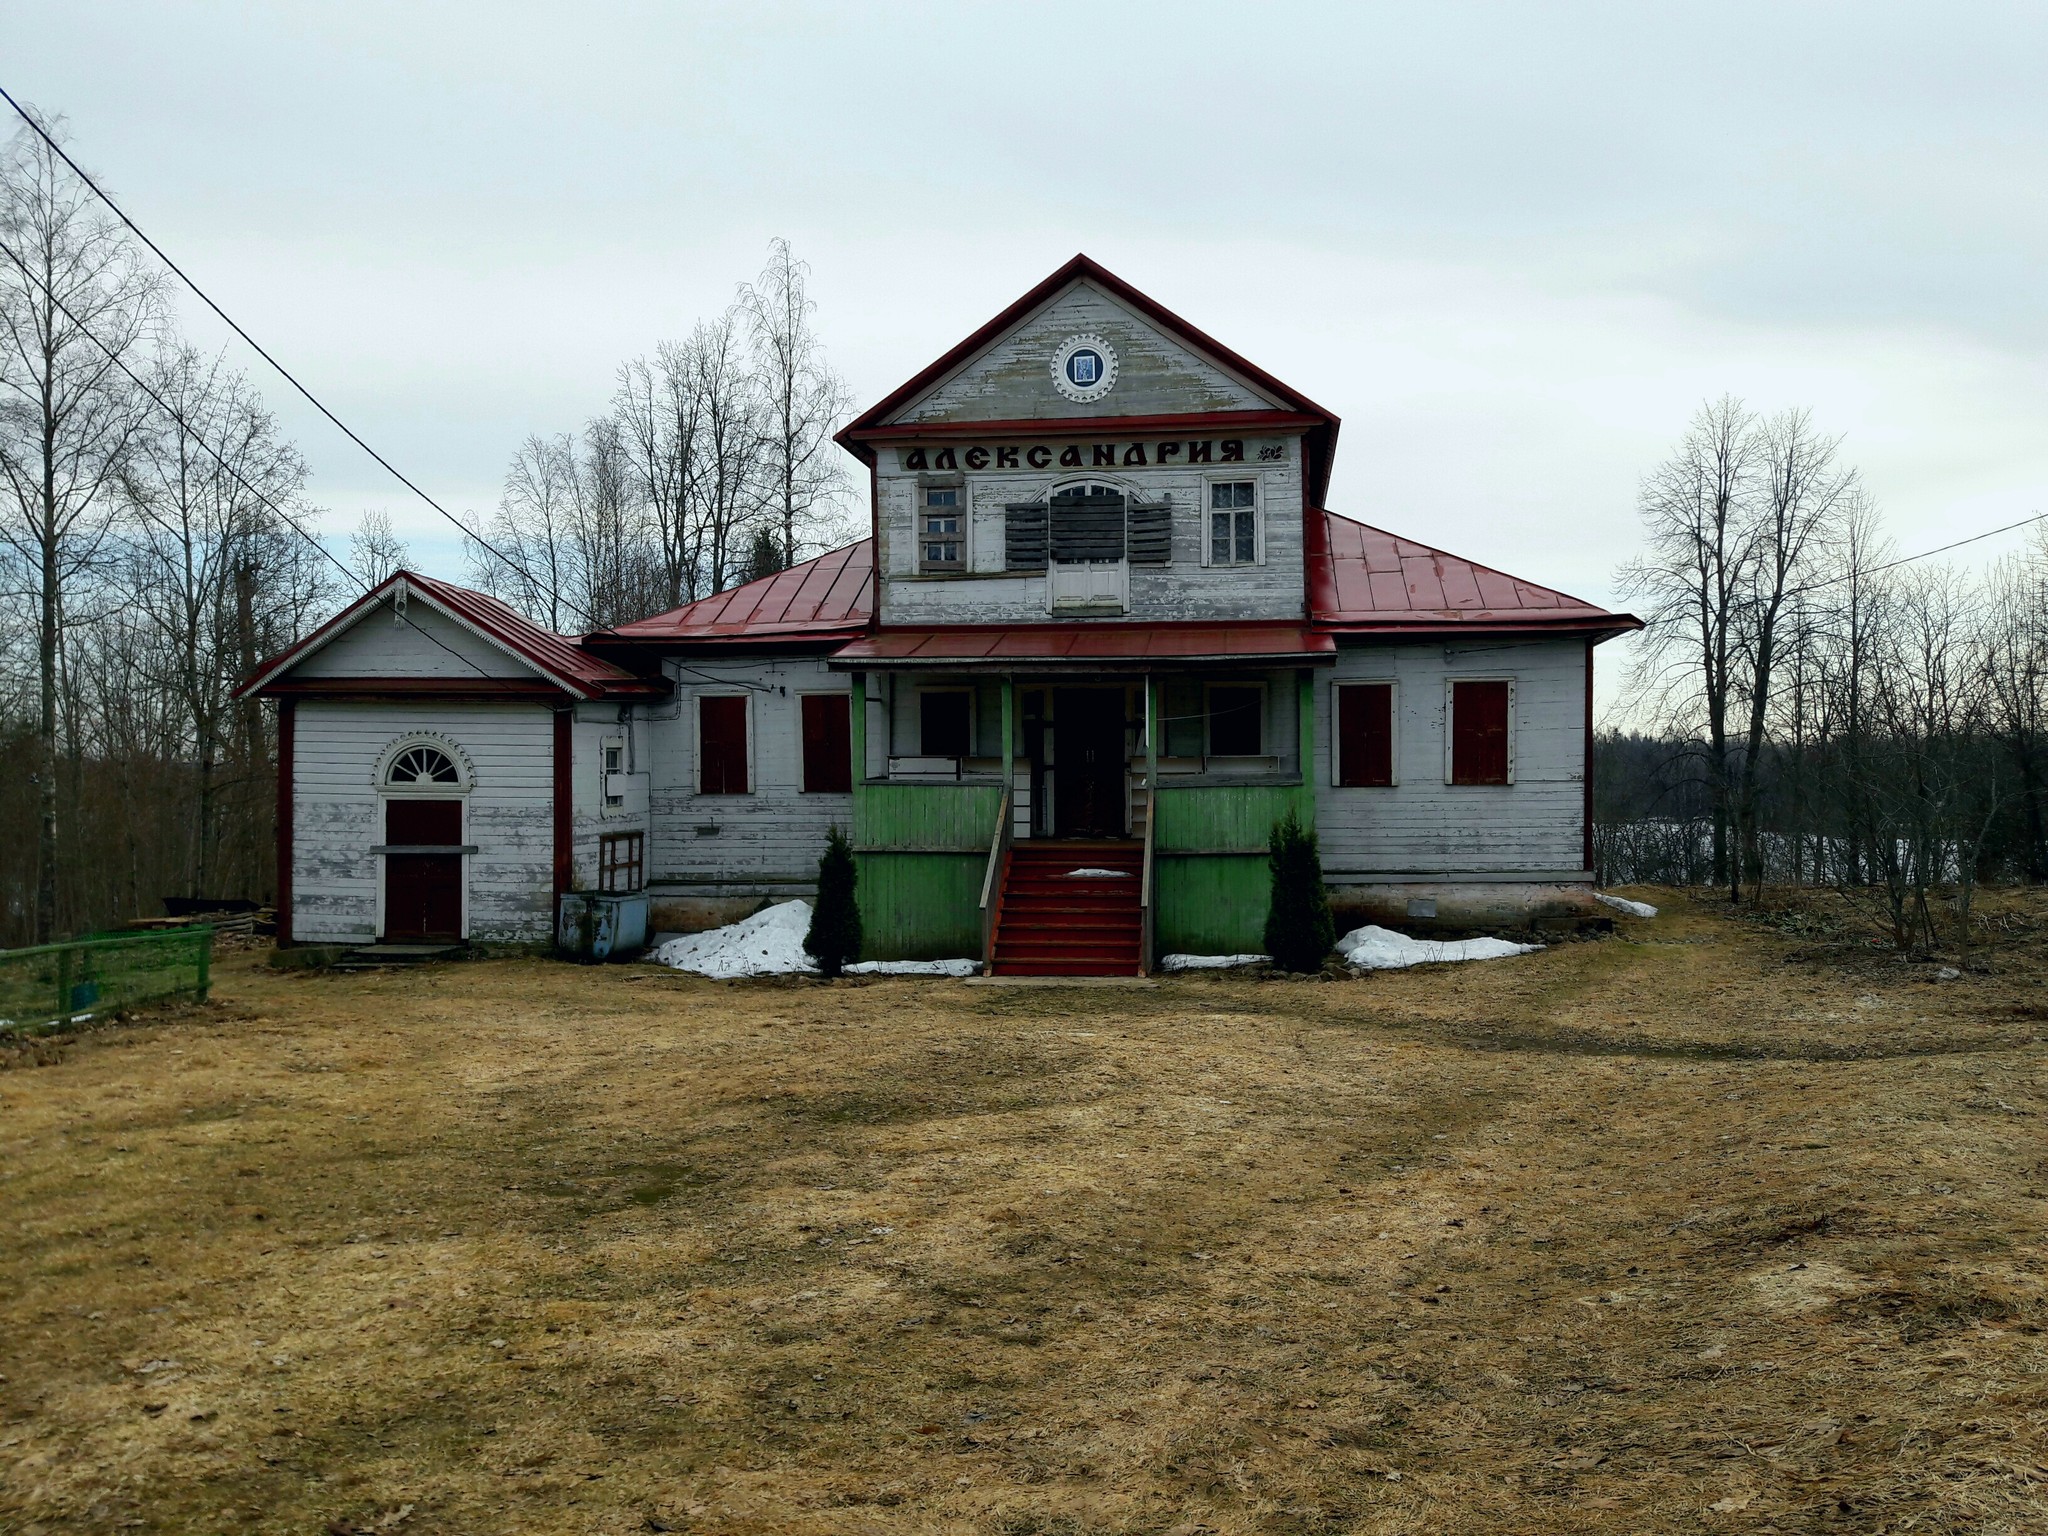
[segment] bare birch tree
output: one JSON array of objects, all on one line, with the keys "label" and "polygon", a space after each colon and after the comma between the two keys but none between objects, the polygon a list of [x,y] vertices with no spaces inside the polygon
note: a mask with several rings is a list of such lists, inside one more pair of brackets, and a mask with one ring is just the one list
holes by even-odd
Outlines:
[{"label": "bare birch tree", "polygon": [[1647,477],[1638,497],[1647,550],[1619,573],[1628,597],[1643,604],[1647,630],[1640,651],[1635,686],[1651,707],[1682,732],[1699,735],[1712,806],[1713,868],[1716,883],[1730,882],[1735,866],[1730,847],[1732,770],[1730,748],[1750,560],[1748,510],[1762,468],[1756,418],[1732,395],[1702,406],[1674,454]]},{"label": "bare birch tree", "polygon": [[[235,678],[254,667],[256,646],[255,593],[265,532],[278,528],[275,510],[296,502],[306,477],[305,463],[240,375],[182,343],[162,348],[148,375],[152,391],[167,409],[155,409],[133,443],[120,480],[129,516],[122,603],[154,633],[145,653],[159,672],[151,681],[181,708],[179,736],[194,756],[196,781],[188,894],[210,893],[219,823],[217,774],[232,730],[229,693]],[[249,742],[245,763],[261,758],[261,741]],[[253,717],[243,710],[245,735]]]},{"label": "bare birch tree", "polygon": [[779,531],[784,569],[811,551],[819,529],[835,520],[838,499],[848,485],[846,465],[830,437],[849,409],[850,391],[826,362],[811,321],[816,307],[807,292],[809,265],[795,259],[785,238],[771,243],[769,260],[758,280],[741,292],[755,355],[760,399],[765,512]]},{"label": "bare birch tree", "polygon": [[39,802],[34,937],[46,943],[54,932],[58,902],[59,820],[59,703],[66,588],[98,559],[115,513],[110,487],[141,419],[138,400],[113,359],[139,354],[158,315],[159,281],[140,262],[129,239],[40,136],[24,128],[0,157],[0,385],[0,476],[8,496],[0,534],[34,595],[37,654],[36,782]]},{"label": "bare birch tree", "polygon": [[350,540],[351,557],[349,563],[356,580],[365,589],[374,587],[408,565],[410,558],[409,546],[396,533],[388,512],[380,510],[366,510],[360,516]]}]

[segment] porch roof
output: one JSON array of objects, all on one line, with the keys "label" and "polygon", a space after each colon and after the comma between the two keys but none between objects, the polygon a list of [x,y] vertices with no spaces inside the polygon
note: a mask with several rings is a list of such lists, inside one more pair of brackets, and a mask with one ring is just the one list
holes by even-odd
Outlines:
[{"label": "porch roof", "polygon": [[992,666],[1007,669],[1142,671],[1161,663],[1283,662],[1296,665],[1329,663],[1334,660],[1335,639],[1298,622],[1146,623],[1091,621],[1005,626],[961,625],[886,628],[858,638],[833,653],[829,664],[840,669]]}]

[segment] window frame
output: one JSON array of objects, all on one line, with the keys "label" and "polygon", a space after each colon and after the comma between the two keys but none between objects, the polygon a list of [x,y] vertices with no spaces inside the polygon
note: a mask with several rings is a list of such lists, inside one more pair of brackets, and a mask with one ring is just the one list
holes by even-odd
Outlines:
[{"label": "window frame", "polygon": [[[1400,786],[1400,685],[1397,679],[1384,677],[1332,679],[1330,698],[1331,787],[1346,789],[1392,789]],[[1342,693],[1345,688],[1366,688],[1383,687],[1388,690],[1388,748],[1389,776],[1384,783],[1347,784],[1344,779],[1342,756],[1343,735],[1341,727]]]},{"label": "window frame", "polygon": [[[853,698],[849,689],[818,689],[797,691],[797,745],[799,794],[850,794],[859,777],[852,760],[851,745],[853,740],[852,721]],[[836,699],[844,701],[847,713],[847,726],[849,750],[845,770],[847,784],[845,789],[814,789],[810,782],[810,763],[806,742],[804,715],[806,701],[812,699]]]},{"label": "window frame", "polygon": [[[712,687],[697,690],[693,724],[694,740],[694,790],[697,795],[724,800],[752,796],[758,792],[758,774],[756,764],[756,728],[753,718],[753,693],[748,689]],[[738,791],[706,791],[705,786],[705,760],[703,720],[703,705],[706,700],[738,698],[742,703],[741,716],[744,745],[746,789]]]},{"label": "window frame", "polygon": [[[1517,690],[1515,677],[1511,675],[1486,674],[1481,675],[1446,677],[1445,682],[1444,705],[1444,784],[1463,789],[1512,787],[1516,782],[1517,752]],[[1456,689],[1463,684],[1504,684],[1506,689],[1505,710],[1505,775],[1504,779],[1460,781],[1456,775]]]},{"label": "window frame", "polygon": [[[1274,755],[1269,749],[1267,739],[1270,723],[1270,699],[1268,682],[1264,678],[1246,681],[1205,681],[1203,685],[1203,733],[1204,761],[1245,762]],[[1214,749],[1213,731],[1216,715],[1212,697],[1217,689],[1245,690],[1256,691],[1259,701],[1257,716],[1259,732],[1257,750],[1251,753],[1218,754]]]},{"label": "window frame", "polygon": [[[627,772],[626,738],[622,735],[600,737],[599,745],[599,798],[601,806],[607,811],[616,811],[624,806],[625,795],[612,795],[609,791],[612,774]],[[611,756],[615,751],[618,756],[618,765],[615,769],[611,763]]]},{"label": "window frame", "polygon": [[928,695],[945,694],[961,694],[966,696],[966,752],[957,755],[957,760],[963,764],[976,755],[975,748],[978,742],[977,689],[969,684],[919,684],[914,687],[913,694],[916,700],[918,756],[923,758],[942,757],[953,758],[955,754],[928,751],[924,739],[924,700]]},{"label": "window frame", "polygon": [[[915,568],[918,575],[961,575],[971,570],[971,494],[963,475],[920,475],[913,488],[913,525]],[[926,535],[923,524],[930,511],[926,500],[932,491],[953,491],[958,502],[952,510],[959,526],[957,536],[960,557],[955,561],[931,561],[926,558]],[[953,536],[938,535],[942,540]]]},{"label": "window frame", "polygon": [[[599,839],[598,866],[598,891],[607,894],[633,894],[645,889],[645,846],[646,834],[643,829],[602,834]],[[631,858],[619,859],[613,856],[620,848],[630,846]],[[622,884],[614,877],[626,876],[630,882]]]},{"label": "window frame", "polygon": [[[1264,476],[1239,467],[1233,471],[1205,474],[1202,478],[1199,532],[1202,568],[1241,570],[1266,565]],[[1230,560],[1219,562],[1213,558],[1212,520],[1216,510],[1212,505],[1214,485],[1249,483],[1253,488],[1252,518],[1253,524],[1253,558],[1249,561]]]}]

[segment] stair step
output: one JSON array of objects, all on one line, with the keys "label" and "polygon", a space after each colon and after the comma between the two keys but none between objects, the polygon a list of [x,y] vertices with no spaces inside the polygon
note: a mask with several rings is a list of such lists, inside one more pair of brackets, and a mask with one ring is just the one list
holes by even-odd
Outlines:
[{"label": "stair step", "polygon": [[1013,933],[1000,936],[995,946],[998,953],[1022,950],[1077,953],[1102,951],[1135,952],[1139,941],[1137,934],[1078,936],[1067,934]]}]

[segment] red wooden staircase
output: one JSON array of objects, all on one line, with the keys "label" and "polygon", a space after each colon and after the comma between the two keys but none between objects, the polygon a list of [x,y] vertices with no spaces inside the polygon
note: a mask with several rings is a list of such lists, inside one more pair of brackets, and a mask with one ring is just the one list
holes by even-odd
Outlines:
[{"label": "red wooden staircase", "polygon": [[[1138,975],[1142,969],[1141,910],[1142,843],[1134,842],[1021,841],[1011,845],[1003,875],[993,948],[993,973],[1000,975]],[[1085,870],[1116,871],[1115,875],[1078,874]]]}]

